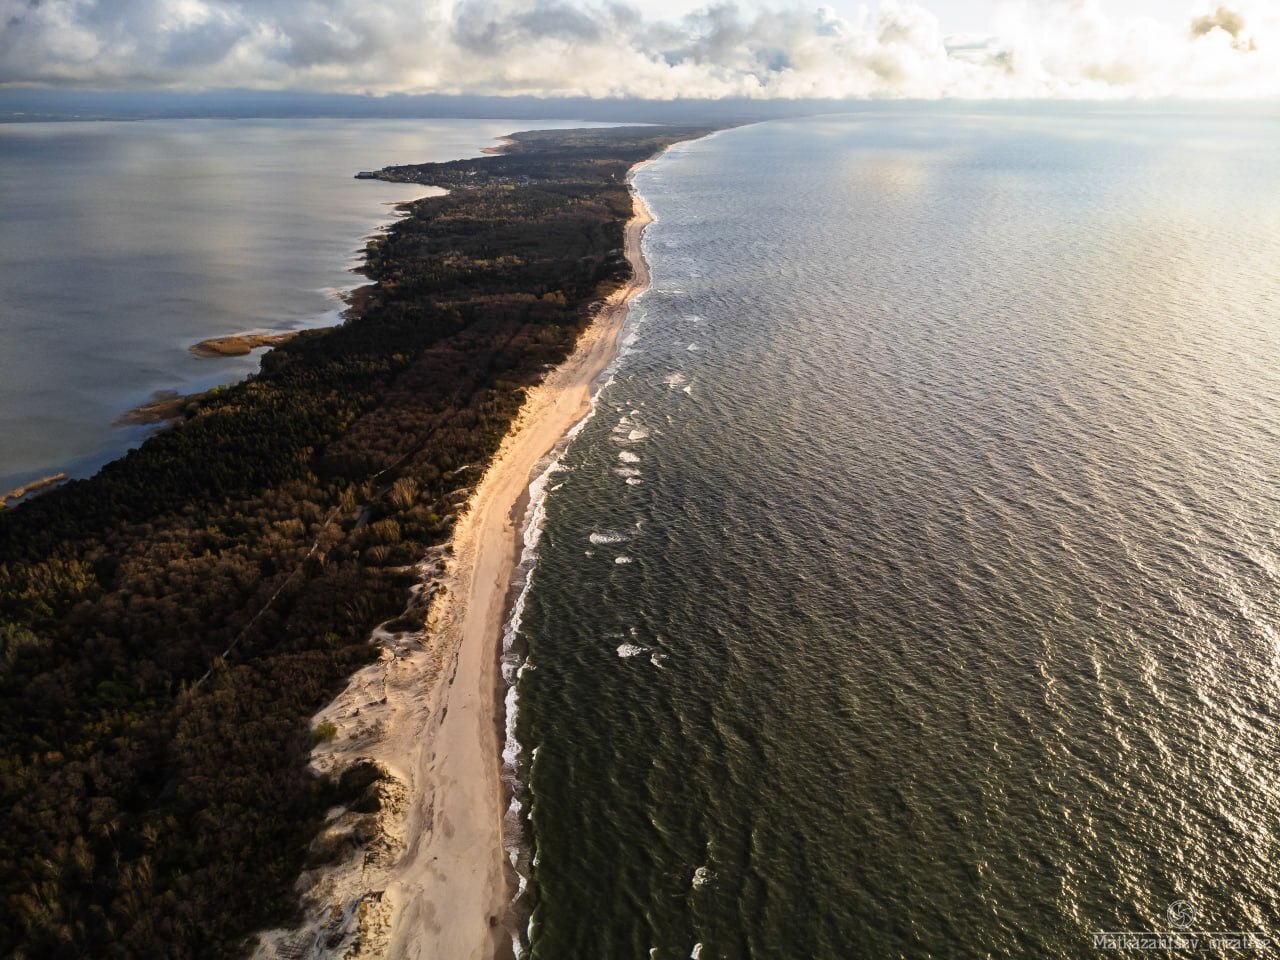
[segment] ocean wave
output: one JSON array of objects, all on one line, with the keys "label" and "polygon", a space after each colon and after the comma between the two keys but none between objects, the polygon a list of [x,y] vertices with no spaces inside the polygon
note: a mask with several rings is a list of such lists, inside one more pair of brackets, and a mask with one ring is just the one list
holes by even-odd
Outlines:
[{"label": "ocean wave", "polygon": [[507,689],[504,699],[505,718],[501,778],[510,791],[511,800],[503,819],[503,844],[518,881],[513,903],[526,893],[528,882],[523,863],[530,849],[526,839],[521,760],[522,747],[517,736],[519,709],[518,684],[525,670],[534,669],[518,648],[518,639],[526,602],[533,584],[533,576],[546,517],[546,503],[550,478],[563,470],[558,453],[554,452],[529,487],[530,502],[518,569],[523,581],[503,633],[500,667]]},{"label": "ocean wave", "polygon": [[588,538],[591,543],[597,545],[610,544],[624,542],[630,538],[626,534],[610,531],[592,532]]},{"label": "ocean wave", "polygon": [[[505,715],[501,778],[511,792],[511,801],[504,817],[503,844],[517,879],[517,888],[512,903],[520,900],[526,892],[528,884],[526,863],[532,856],[531,844],[526,838],[525,806],[521,799],[527,795],[527,784],[521,769],[522,746],[517,735],[519,711],[519,680],[525,671],[535,668],[517,647],[526,603],[532,588],[540,544],[546,519],[546,501],[549,493],[562,487],[563,483],[552,486],[548,483],[555,474],[566,471],[562,458],[569,445],[595,416],[599,391],[612,382],[612,374],[606,370],[609,378],[592,391],[592,403],[586,415],[570,428],[543,461],[543,466],[528,487],[529,503],[518,570],[521,585],[504,628],[500,666],[503,678],[508,687],[504,700]],[[513,936],[513,947],[517,958],[524,955],[518,936]]]},{"label": "ocean wave", "polygon": [[[518,888],[513,903],[525,895],[527,884],[525,873],[540,862],[531,837],[526,838],[528,815],[520,798],[530,799],[527,778],[538,748],[532,747],[521,778],[521,746],[516,735],[519,706],[518,681],[524,670],[535,668],[526,661],[510,671],[507,660],[514,659],[526,601],[532,586],[537,559],[537,549],[546,516],[547,477],[564,468],[559,461],[571,442],[595,417],[605,390],[614,385],[620,369],[638,338],[638,329],[643,319],[643,309],[638,309],[647,289],[631,301],[615,354],[590,391],[591,405],[586,415],[566,433],[551,456],[546,470],[531,483],[529,512],[520,564],[523,580],[503,636],[503,676],[511,685],[506,698],[507,715],[502,777],[512,788],[512,800],[504,826],[504,844],[517,877]],[[614,441],[628,443],[648,437],[649,431],[635,422],[638,409],[624,415],[622,406],[614,406],[615,413],[622,414],[613,429]],[[523,941],[517,934],[512,937],[513,952],[517,958],[523,957],[534,936],[532,914]],[[613,531],[598,531],[589,537],[593,546],[624,541],[628,537]],[[647,648],[625,642],[618,648],[619,656],[632,656],[650,652]],[[615,564],[631,563],[630,557],[617,556]],[[627,476],[627,483],[640,482],[636,476]],[[636,462],[622,455],[622,463]],[[625,648],[634,648],[636,653],[623,653]],[[587,556],[597,551],[588,548]],[[633,468],[621,468],[636,473]]]}]

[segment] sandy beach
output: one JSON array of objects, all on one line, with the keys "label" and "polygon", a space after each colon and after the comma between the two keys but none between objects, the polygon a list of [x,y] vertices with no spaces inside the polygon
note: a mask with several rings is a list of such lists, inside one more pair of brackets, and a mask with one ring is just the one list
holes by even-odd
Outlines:
[{"label": "sandy beach", "polygon": [[501,779],[504,707],[499,660],[528,505],[528,490],[535,467],[591,409],[592,386],[614,357],[630,301],[649,286],[649,271],[641,250],[642,232],[653,218],[633,188],[634,213],[625,230],[625,254],[634,270],[632,280],[607,298],[570,357],[529,393],[519,418],[475,490],[455,530],[450,557],[424,564],[419,607],[429,609],[428,628],[420,634],[381,635],[382,659],[355,675],[346,690],[314,720],[335,724],[339,735],[313,752],[312,765],[320,771],[340,770],[359,760],[375,761],[392,776],[384,785],[375,829],[370,830],[369,816],[335,810],[326,834],[372,836],[346,863],[305,874],[300,883],[310,922],[302,929],[264,933],[257,958],[316,957],[477,960],[512,956],[512,934],[507,922],[516,882],[503,847],[503,817],[508,802]]},{"label": "sandy beach", "polygon": [[508,137],[503,137],[498,139],[497,145],[481,148],[480,153],[486,155],[499,155],[503,153],[509,145],[516,142],[514,138]]}]

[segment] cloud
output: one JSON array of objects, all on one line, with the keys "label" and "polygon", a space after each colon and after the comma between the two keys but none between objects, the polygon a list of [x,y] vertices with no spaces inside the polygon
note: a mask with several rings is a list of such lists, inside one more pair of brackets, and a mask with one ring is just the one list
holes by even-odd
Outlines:
[{"label": "cloud", "polygon": [[1232,38],[1232,48],[1248,52],[1255,52],[1257,48],[1255,39],[1245,33],[1245,20],[1240,13],[1225,6],[1220,6],[1210,14],[1194,18],[1191,23],[1191,37],[1205,36],[1216,30],[1221,30]]},{"label": "cloud", "polygon": [[48,84],[116,89],[133,87],[302,89],[347,92],[461,93],[560,96],[849,98],[854,97],[1037,97],[1280,96],[1280,14],[1268,0],[1237,0],[1188,10],[1181,23],[1112,19],[1095,0],[1006,0],[989,36],[946,37],[933,14],[919,4],[889,0],[845,18],[823,7],[749,8],[717,1],[679,20],[655,21],[621,0],[6,0],[0,2],[0,84]]},{"label": "cloud", "polygon": [[1227,32],[1233,39],[1237,39],[1244,28],[1244,19],[1239,13],[1224,6],[1220,6],[1211,14],[1197,17],[1192,20],[1191,29],[1192,36],[1201,36],[1207,34],[1214,29],[1221,29]]}]

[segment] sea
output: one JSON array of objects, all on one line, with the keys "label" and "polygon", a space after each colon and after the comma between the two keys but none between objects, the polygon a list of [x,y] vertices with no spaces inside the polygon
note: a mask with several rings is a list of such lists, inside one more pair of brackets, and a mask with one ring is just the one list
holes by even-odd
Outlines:
[{"label": "sea", "polygon": [[511,856],[525,883],[523,953],[534,958],[1078,958],[1171,936],[1199,937],[1200,949],[1250,951],[1280,934],[1280,125],[1271,114],[1222,106],[1055,106],[887,106],[867,115],[761,123],[678,146],[635,178],[657,218],[644,239],[654,286],[634,304],[622,354],[598,394],[595,414],[543,476],[508,665],[516,711],[509,751],[524,835]]},{"label": "sea", "polygon": [[[658,218],[644,238],[654,284],[632,307],[621,353],[597,391],[595,412],[539,475],[507,653],[512,860],[521,876],[519,952],[536,960],[807,958],[1071,958],[1095,956],[1126,936],[1280,938],[1280,122],[1270,107],[1161,105],[877,104],[860,113],[746,125],[678,146],[638,173],[636,185]],[[204,360],[187,351],[204,337],[334,323],[362,240],[425,188],[352,180],[357,170],[470,155],[512,130],[569,123],[518,121],[170,120],[0,126],[0,488],[60,469],[83,476],[147,433],[111,423],[158,390],[195,390],[252,373],[258,358]]]},{"label": "sea", "polygon": [[260,354],[207,360],[188,352],[200,340],[244,332],[280,332],[337,324],[346,305],[341,297],[365,280],[351,271],[360,265],[365,239],[396,218],[395,204],[440,192],[431,187],[353,179],[357,172],[391,165],[472,158],[505,134],[522,129],[591,125],[562,120],[168,119],[0,124],[0,369],[0,493],[57,471],[84,477],[145,439],[153,428],[117,424],[119,417],[160,392],[191,393],[238,380],[258,370]]}]

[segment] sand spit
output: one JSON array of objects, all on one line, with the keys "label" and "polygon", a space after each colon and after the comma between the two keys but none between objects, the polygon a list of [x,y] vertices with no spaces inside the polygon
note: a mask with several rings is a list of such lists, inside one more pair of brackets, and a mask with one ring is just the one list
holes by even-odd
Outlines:
[{"label": "sand spit", "polygon": [[154,391],[152,399],[123,413],[113,422],[113,426],[165,424],[173,422],[182,418],[188,403],[202,396],[202,394],[184,395],[172,390]]},{"label": "sand spit", "polygon": [[289,341],[298,335],[297,331],[279,333],[245,333],[203,340],[189,347],[189,351],[197,356],[211,358],[248,355],[255,349],[278,346]]},{"label": "sand spit", "polygon": [[9,501],[17,501],[44,491],[59,484],[67,479],[67,473],[60,472],[28,483],[0,496],[0,510],[8,506]]},{"label": "sand spit", "polygon": [[485,155],[501,155],[506,151],[507,147],[517,142],[513,137],[503,137],[499,138],[496,145],[484,147],[479,151]]},{"label": "sand spit", "polygon": [[335,724],[338,735],[312,752],[312,767],[337,774],[363,764],[373,764],[391,776],[372,788],[379,793],[372,814],[336,809],[318,843],[335,844],[350,838],[360,844],[343,863],[305,873],[299,884],[308,921],[302,929],[264,932],[255,959],[360,960],[377,957],[398,960],[487,960],[512,956],[512,932],[506,926],[516,884],[503,847],[503,816],[508,802],[501,779],[504,707],[499,662],[509,594],[517,567],[533,470],[573,426],[591,411],[591,386],[613,359],[630,300],[649,286],[649,271],[641,252],[641,234],[652,218],[642,199],[634,194],[634,214],[626,228],[625,252],[634,272],[633,280],[609,297],[571,356],[528,394],[524,407],[456,526],[450,553],[426,560],[413,603],[425,622],[424,631],[408,634],[374,633],[382,648],[379,661],[355,674],[345,691],[314,720]]}]

